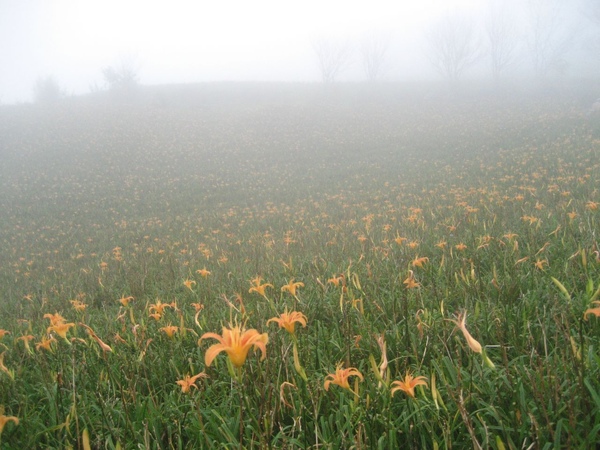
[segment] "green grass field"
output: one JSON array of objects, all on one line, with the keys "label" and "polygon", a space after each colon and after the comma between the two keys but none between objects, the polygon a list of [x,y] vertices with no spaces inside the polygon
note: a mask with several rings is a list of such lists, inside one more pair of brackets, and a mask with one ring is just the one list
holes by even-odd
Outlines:
[{"label": "green grass field", "polygon": [[[425,86],[367,89],[225,84],[195,88],[174,87],[142,94],[130,104],[98,98],[68,99],[54,107],[4,106],[0,115],[0,448],[195,448],[431,448],[593,448],[600,440],[600,140],[600,119],[585,116],[575,96],[509,95],[427,95]],[[246,349],[236,339],[236,326],[248,330]],[[294,334],[283,327],[295,323],[280,314],[297,312]]]}]

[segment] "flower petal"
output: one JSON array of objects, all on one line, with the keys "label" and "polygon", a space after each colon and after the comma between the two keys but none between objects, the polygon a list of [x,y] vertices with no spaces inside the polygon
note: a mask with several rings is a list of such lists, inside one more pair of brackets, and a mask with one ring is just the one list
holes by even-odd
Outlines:
[{"label": "flower petal", "polygon": [[207,367],[210,366],[215,357],[221,352],[225,350],[227,350],[227,346],[221,343],[217,343],[219,344],[215,344],[208,348],[205,354],[205,364]]}]

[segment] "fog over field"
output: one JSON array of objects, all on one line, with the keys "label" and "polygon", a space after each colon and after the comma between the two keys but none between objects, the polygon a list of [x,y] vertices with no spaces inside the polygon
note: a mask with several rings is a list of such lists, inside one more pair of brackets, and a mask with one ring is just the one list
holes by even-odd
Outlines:
[{"label": "fog over field", "polygon": [[208,7],[185,2],[0,0],[0,449],[73,448],[82,449],[507,449],[600,448],[600,100],[600,2],[544,0],[496,1],[347,2],[222,1]]},{"label": "fog over field", "polygon": [[105,89],[110,83],[105,69],[130,72],[141,85],[221,81],[361,81],[509,79],[561,79],[599,76],[600,11],[594,0],[504,0],[348,1],[334,0],[293,3],[270,0],[217,2],[157,1],[109,1],[33,0],[21,1],[1,0],[0,9],[0,103],[34,101],[36,82],[52,79],[63,95],[77,95]]},{"label": "fog over field", "polygon": [[600,117],[582,106],[598,86],[579,83],[549,90],[448,89],[428,83],[359,85],[219,82],[193,85],[145,86],[33,105],[8,105],[0,108],[0,389],[1,444],[8,448],[61,448],[67,441],[80,448],[310,448],[545,448],[592,448],[600,439],[600,258],[598,236],[600,213]]}]

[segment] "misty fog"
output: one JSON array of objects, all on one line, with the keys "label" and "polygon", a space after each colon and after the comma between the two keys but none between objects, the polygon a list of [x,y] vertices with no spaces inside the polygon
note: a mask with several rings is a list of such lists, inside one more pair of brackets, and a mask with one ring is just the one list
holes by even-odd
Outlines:
[{"label": "misty fog", "polygon": [[426,448],[598,448],[600,437],[600,60],[600,0],[545,0],[283,1],[0,0],[0,448],[267,448],[271,449]]},{"label": "misty fog", "polygon": [[[272,0],[209,4],[180,1],[169,2],[115,1],[98,2],[46,1],[35,0],[22,2],[2,0],[0,9],[0,104],[34,101],[37,83],[52,79],[62,96],[80,95],[105,89],[108,85],[104,70],[110,68],[131,70],[140,85],[192,83],[211,81],[272,81],[295,82],[345,81],[486,80],[573,79],[598,76],[600,72],[600,14],[593,0],[562,1],[552,0],[485,0],[373,2],[309,1],[293,5]],[[452,45],[462,46],[461,66],[448,71],[443,54]],[[324,74],[320,58],[333,58],[332,51],[338,57],[334,74]],[[330,54],[323,56],[324,46]]]}]

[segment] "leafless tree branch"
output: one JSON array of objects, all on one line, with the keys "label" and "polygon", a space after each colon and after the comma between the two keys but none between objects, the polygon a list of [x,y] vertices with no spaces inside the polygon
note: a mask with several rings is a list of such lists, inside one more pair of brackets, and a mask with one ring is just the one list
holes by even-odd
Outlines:
[{"label": "leafless tree branch", "polygon": [[552,0],[528,0],[530,33],[528,43],[535,75],[539,78],[544,78],[552,72],[563,73],[567,67],[566,55],[573,46],[575,35],[575,29],[569,27],[564,19],[564,15],[559,2]]},{"label": "leafless tree branch", "polygon": [[459,80],[467,69],[475,64],[482,56],[480,41],[477,35],[473,22],[462,16],[448,13],[442,18],[431,31],[428,36],[431,62],[441,75],[450,81],[454,82]]},{"label": "leafless tree branch", "polygon": [[363,36],[360,47],[360,51],[362,62],[364,72],[368,81],[374,82],[381,78],[386,69],[386,55],[389,47],[390,39],[388,34],[369,32]]},{"label": "leafless tree branch", "polygon": [[316,39],[311,43],[317,57],[317,61],[323,82],[328,84],[335,82],[337,76],[347,69],[351,61],[352,54],[350,44],[346,41],[340,42],[329,38],[321,37]]},{"label": "leafless tree branch", "polygon": [[492,75],[495,81],[498,81],[509,66],[514,63],[518,44],[517,34],[518,32],[514,18],[509,16],[505,9],[494,8],[490,11],[486,27],[486,35],[488,41]]}]

